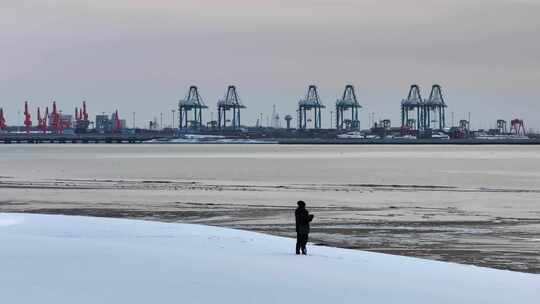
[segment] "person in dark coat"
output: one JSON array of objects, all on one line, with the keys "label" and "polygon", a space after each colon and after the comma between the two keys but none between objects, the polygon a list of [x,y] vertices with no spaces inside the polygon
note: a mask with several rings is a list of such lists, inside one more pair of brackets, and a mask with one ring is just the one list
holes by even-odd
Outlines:
[{"label": "person in dark coat", "polygon": [[309,214],[308,210],[305,207],[306,205],[304,201],[298,201],[297,203],[298,207],[295,211],[296,229],[297,235],[296,254],[299,255],[301,251],[303,255],[306,255],[307,253],[306,247],[310,230],[310,223],[313,219],[314,216]]}]

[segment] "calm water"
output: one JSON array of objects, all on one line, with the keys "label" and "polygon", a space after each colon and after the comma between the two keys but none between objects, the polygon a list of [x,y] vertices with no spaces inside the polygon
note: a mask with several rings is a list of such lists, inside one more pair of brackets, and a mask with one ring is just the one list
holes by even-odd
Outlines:
[{"label": "calm water", "polygon": [[21,179],[123,179],[146,180],[186,180],[247,183],[377,184],[396,185],[422,185],[505,188],[540,189],[540,147],[534,146],[288,146],[266,145],[0,145],[0,176]]}]

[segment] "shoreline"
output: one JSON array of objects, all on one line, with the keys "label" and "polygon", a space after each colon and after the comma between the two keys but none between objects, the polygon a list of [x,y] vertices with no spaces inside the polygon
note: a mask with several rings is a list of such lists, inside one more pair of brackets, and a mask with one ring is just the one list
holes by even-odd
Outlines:
[{"label": "shoreline", "polygon": [[164,222],[194,223],[245,230],[286,237],[295,237],[291,204],[285,201],[277,204],[251,199],[255,197],[280,195],[287,197],[298,191],[316,196],[346,197],[369,193],[373,198],[396,199],[392,203],[332,204],[319,203],[310,198],[308,208],[316,217],[310,237],[311,243],[335,247],[378,252],[530,273],[540,273],[540,261],[537,250],[538,242],[534,240],[540,226],[539,210],[531,213],[508,213],[504,208],[499,212],[491,208],[478,210],[466,206],[440,206],[429,202],[406,203],[408,195],[417,195],[421,191],[426,196],[436,197],[467,193],[476,196],[513,196],[517,195],[538,196],[538,189],[479,189],[461,189],[457,187],[444,187],[413,185],[295,185],[285,187],[278,185],[215,184],[158,180],[154,181],[145,180],[133,181],[109,180],[93,181],[72,179],[61,181],[1,181],[0,189],[6,193],[0,203],[0,212],[10,212],[71,215],[150,220]]},{"label": "shoreline", "polygon": [[167,222],[197,223],[248,230],[295,238],[293,212],[297,200],[307,201],[308,210],[316,216],[311,237],[312,242],[338,247],[360,249],[540,274],[540,186],[540,152],[537,146],[482,146],[315,146],[271,145],[37,145],[1,145],[3,157],[0,161],[0,211],[70,214],[145,219]]},{"label": "shoreline", "polygon": [[[0,213],[0,243],[5,245],[0,253],[0,259],[8,261],[0,273],[0,292],[7,303],[38,303],[44,300],[59,303],[148,303],[156,300],[156,295],[163,301],[178,300],[190,303],[237,303],[240,297],[251,303],[288,303],[293,302],[328,303],[337,300],[341,303],[390,303],[398,300],[409,303],[535,303],[540,276],[536,275],[361,251],[310,245],[307,257],[294,254],[295,240],[245,231],[199,225],[85,217]],[[259,296],[270,291],[271,296]],[[392,286],[392,292],[388,293],[388,286]],[[492,286],[505,286],[495,290]],[[459,293],[447,293],[458,289]]]},{"label": "shoreline", "polygon": [[421,139],[385,138],[370,139],[362,138],[330,138],[308,137],[237,137],[207,138],[184,138],[168,134],[70,134],[44,134],[34,133],[30,134],[18,133],[0,133],[0,144],[118,144],[151,144],[182,145],[203,144],[236,145],[240,144],[259,145],[444,145],[482,146],[487,145],[540,145],[540,138],[514,138],[492,139],[473,138],[455,139],[443,139],[431,138]]},{"label": "shoreline", "polygon": [[[419,258],[429,260],[446,262],[464,265],[469,265],[495,269],[534,274],[540,274],[540,268],[526,269],[508,267],[508,265],[494,262],[480,262],[479,259],[485,253],[481,250],[473,249],[449,250],[433,248],[413,249],[395,249],[381,248],[378,246],[355,246],[347,245],[343,242],[327,240],[319,235],[325,230],[314,226],[311,230],[309,243],[314,245],[335,248],[348,249],[387,254],[392,255]],[[181,216],[177,218],[165,215],[162,217],[155,217],[155,212],[146,213],[140,212],[127,212],[123,210],[78,209],[41,209],[33,211],[19,211],[21,212],[7,211],[6,213],[53,215],[76,216],[87,217],[138,220],[153,222],[170,223],[182,223],[199,224],[207,226],[216,227],[227,228],[295,239],[295,232],[283,232],[283,230],[253,229],[240,226],[223,225],[202,221],[180,220]],[[287,230],[294,230],[293,224]],[[1,213],[5,212],[0,210]]]}]

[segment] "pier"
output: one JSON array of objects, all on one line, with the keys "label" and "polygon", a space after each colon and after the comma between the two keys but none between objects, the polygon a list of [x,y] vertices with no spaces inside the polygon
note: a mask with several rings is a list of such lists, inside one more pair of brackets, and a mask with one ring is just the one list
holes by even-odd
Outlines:
[{"label": "pier", "polygon": [[174,137],[173,136],[159,133],[122,134],[118,133],[118,134],[113,133],[109,134],[95,134],[91,133],[85,134],[52,134],[54,133],[47,134],[37,133],[33,134],[19,133],[0,133],[0,143],[8,144],[15,143],[29,143],[33,144],[48,143],[140,143],[151,140],[168,140]]}]

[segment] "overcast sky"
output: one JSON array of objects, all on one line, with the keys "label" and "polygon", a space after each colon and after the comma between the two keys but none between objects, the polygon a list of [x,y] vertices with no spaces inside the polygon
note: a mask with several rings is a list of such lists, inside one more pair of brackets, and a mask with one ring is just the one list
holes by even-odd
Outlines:
[{"label": "overcast sky", "polygon": [[[486,128],[495,125],[496,118],[524,117],[527,127],[540,129],[540,0],[294,0],[265,1],[261,0],[116,0],[90,1],[68,0],[0,0],[0,107],[4,107],[9,124],[15,124],[24,100],[28,100],[33,108],[48,105],[53,98],[68,113],[85,98],[92,115],[118,109],[131,126],[132,112],[136,112],[136,121],[140,127],[164,111],[166,123],[170,123],[177,100],[184,97],[190,85],[198,85],[207,105],[215,112],[216,101],[224,95],[227,84],[237,84],[241,98],[248,107],[243,115],[243,124],[254,124],[259,113],[270,114],[274,103],[281,114],[294,114],[299,97],[304,95],[309,84],[318,85],[323,102],[331,109],[347,83],[355,85],[360,102],[365,107],[361,115],[362,127],[367,127],[368,113],[375,112],[376,118],[390,118],[395,126],[399,125],[399,104],[412,83],[419,83],[426,98],[433,83],[442,84],[450,112],[455,112],[455,120],[464,118],[472,111],[472,126]],[[330,123],[328,108],[323,118],[323,127]]]}]

